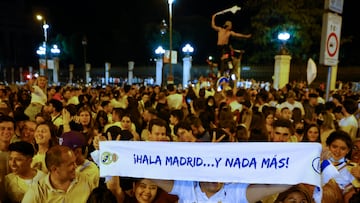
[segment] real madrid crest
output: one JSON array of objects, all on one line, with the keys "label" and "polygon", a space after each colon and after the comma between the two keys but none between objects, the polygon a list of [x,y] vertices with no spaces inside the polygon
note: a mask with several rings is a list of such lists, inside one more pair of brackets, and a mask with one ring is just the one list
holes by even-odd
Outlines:
[{"label": "real madrid crest", "polygon": [[104,165],[108,165],[117,161],[118,157],[115,153],[105,152],[103,152],[101,156],[101,160]]}]

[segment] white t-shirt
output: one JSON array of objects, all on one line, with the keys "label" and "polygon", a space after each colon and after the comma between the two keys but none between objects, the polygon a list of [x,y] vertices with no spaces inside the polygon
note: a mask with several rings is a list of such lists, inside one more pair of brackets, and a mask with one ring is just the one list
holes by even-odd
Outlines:
[{"label": "white t-shirt", "polygon": [[198,181],[174,181],[174,185],[172,191],[169,193],[179,196],[179,203],[194,203],[192,202],[201,203],[216,203],[220,202],[225,203],[247,203],[246,195],[246,191],[249,184],[239,183],[225,183],[221,190],[220,190],[215,194],[209,198],[202,192]]},{"label": "white t-shirt", "polygon": [[357,139],[356,138],[358,127],[358,122],[355,116],[354,115],[350,115],[350,116],[342,118],[339,122],[340,129],[348,133],[352,139],[353,140]]}]

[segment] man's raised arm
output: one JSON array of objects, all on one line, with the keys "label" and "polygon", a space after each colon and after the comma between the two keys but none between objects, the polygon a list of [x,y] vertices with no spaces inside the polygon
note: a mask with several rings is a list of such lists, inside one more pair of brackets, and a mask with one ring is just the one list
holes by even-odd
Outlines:
[{"label": "man's raised arm", "polygon": [[215,18],[218,14],[219,13],[214,13],[216,14],[213,14],[212,18],[211,25],[214,30],[218,31],[222,28],[218,26],[215,24]]}]

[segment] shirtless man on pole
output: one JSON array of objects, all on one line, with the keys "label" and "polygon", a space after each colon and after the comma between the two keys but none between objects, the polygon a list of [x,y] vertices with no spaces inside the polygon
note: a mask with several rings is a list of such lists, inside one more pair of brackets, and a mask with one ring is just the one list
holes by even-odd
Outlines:
[{"label": "shirtless man on pole", "polygon": [[[226,21],[222,27],[216,25],[215,23],[215,19],[217,15],[223,14],[230,11],[234,13],[238,10],[240,10],[240,8],[236,6],[233,7],[213,14],[211,24],[212,28],[218,32],[217,47],[218,45],[218,55],[220,58],[219,62],[220,66],[220,73],[223,74],[225,70],[224,64],[222,64],[222,60],[223,60],[227,58],[231,58],[229,54],[231,53],[231,48],[229,42],[230,36],[241,38],[250,38],[252,34],[247,34],[237,33],[233,31],[232,30],[232,22],[230,21]],[[230,62],[232,61],[228,61],[226,62]],[[225,55],[228,54],[228,56]]]}]

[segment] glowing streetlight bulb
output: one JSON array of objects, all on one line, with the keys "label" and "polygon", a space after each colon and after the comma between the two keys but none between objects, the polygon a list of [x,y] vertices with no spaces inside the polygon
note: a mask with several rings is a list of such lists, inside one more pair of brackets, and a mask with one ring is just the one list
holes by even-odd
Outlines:
[{"label": "glowing streetlight bulb", "polygon": [[186,53],[191,53],[195,50],[194,49],[190,44],[186,44],[182,49],[183,52]]},{"label": "glowing streetlight bulb", "polygon": [[155,51],[156,54],[161,55],[159,54],[164,54],[165,52],[165,51],[162,46],[159,46]]},{"label": "glowing streetlight bulb", "polygon": [[278,35],[278,39],[283,41],[287,41],[290,37],[290,34],[287,32],[280,32]]}]

